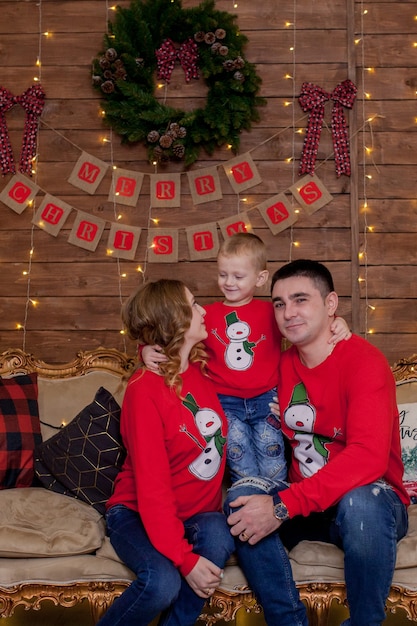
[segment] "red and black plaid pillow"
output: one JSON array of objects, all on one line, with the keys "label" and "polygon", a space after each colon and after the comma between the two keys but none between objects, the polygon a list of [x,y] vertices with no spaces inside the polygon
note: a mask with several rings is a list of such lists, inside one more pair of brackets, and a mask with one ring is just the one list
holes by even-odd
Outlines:
[{"label": "red and black plaid pillow", "polygon": [[0,489],[19,487],[28,487],[33,484],[34,476],[34,459],[33,454],[35,446],[40,444],[42,440],[41,436],[38,405],[38,396],[37,373],[20,375],[9,378],[0,378]]}]

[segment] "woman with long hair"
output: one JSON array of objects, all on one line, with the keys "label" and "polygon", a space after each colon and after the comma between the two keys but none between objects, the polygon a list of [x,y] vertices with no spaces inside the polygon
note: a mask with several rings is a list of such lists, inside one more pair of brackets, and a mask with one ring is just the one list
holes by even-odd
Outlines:
[{"label": "woman with long hair", "polygon": [[137,577],[109,609],[100,621],[99,626],[146,626],[159,615],[158,626],[193,626],[207,600],[221,581],[224,566],[235,545],[221,508],[221,488],[226,456],[225,452],[227,423],[210,379],[204,373],[206,354],[201,343],[207,336],[204,320],[205,312],[182,281],[165,279],[147,283],[130,297],[123,308],[122,318],[129,336],[140,344],[159,344],[167,358],[156,374],[140,364],[128,382],[123,402],[121,418],[121,432],[127,452],[126,460],[116,480],[114,492],[107,504],[106,521],[110,540],[118,555]]}]

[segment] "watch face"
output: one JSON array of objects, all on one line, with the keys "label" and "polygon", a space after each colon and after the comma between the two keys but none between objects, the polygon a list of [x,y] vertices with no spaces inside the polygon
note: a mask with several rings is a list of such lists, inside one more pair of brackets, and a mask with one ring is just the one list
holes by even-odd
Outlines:
[{"label": "watch face", "polygon": [[278,502],[274,507],[274,514],[277,519],[281,521],[284,521],[290,518],[289,517],[288,511],[284,503],[282,502]]}]

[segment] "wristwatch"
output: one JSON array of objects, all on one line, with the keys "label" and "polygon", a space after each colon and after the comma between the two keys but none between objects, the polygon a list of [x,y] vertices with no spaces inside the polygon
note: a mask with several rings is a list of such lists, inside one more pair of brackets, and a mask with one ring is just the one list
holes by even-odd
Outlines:
[{"label": "wristwatch", "polygon": [[287,520],[290,518],[287,507],[282,501],[279,495],[277,494],[273,496],[273,513],[276,519],[282,522]]}]

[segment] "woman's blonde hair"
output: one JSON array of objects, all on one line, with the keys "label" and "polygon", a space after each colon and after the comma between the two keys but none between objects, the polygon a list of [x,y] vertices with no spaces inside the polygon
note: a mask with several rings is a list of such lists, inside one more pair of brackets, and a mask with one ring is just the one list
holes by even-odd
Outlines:
[{"label": "woman's blonde hair", "polygon": [[225,239],[221,245],[218,255],[227,257],[232,256],[246,255],[250,256],[256,270],[257,271],[262,271],[267,269],[267,250],[265,244],[258,236],[253,233],[247,232],[239,232]]},{"label": "woman's blonde hair", "polygon": [[[129,337],[142,345],[159,345],[168,360],[160,364],[159,368],[168,386],[174,388],[180,394],[182,381],[180,376],[181,362],[180,350],[184,343],[184,336],[191,324],[192,314],[191,306],[186,296],[186,285],[179,280],[167,279],[162,279],[155,282],[147,282],[128,298],[122,309],[122,320]],[[199,362],[203,369],[208,359],[202,343],[192,347],[189,358],[190,362]]]}]

